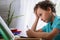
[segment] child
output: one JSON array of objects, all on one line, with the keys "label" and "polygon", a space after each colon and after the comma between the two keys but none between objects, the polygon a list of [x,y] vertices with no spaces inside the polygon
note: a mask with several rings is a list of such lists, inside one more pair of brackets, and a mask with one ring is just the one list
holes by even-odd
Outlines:
[{"label": "child", "polygon": [[[50,1],[43,1],[41,2],[40,2],[37,4],[36,5],[34,8],[34,10],[36,17],[35,21],[31,29],[30,28],[27,32],[28,37],[43,38],[47,40],[60,40],[60,31],[59,33],[60,27],[60,18],[57,16],[56,15],[55,5]],[[39,19],[40,19],[45,22],[48,23],[48,24],[41,29],[40,30],[36,30],[36,27]]]}]

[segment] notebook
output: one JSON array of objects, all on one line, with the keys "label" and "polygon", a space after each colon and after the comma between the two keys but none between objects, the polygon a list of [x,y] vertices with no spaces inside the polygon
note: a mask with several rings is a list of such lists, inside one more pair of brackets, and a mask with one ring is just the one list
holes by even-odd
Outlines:
[{"label": "notebook", "polygon": [[8,27],[6,23],[4,21],[0,15],[0,31],[4,39],[5,40],[12,40],[16,37],[14,35]]}]

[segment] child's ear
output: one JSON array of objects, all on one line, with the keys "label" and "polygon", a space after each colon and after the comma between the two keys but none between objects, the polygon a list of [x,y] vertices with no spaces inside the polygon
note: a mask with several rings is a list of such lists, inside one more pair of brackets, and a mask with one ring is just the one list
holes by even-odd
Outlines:
[{"label": "child's ear", "polygon": [[47,10],[50,14],[52,11],[50,7],[48,7]]}]

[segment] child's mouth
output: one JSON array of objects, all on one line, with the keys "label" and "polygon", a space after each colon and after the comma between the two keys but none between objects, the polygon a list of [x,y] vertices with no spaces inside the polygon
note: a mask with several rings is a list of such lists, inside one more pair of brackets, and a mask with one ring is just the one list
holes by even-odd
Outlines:
[{"label": "child's mouth", "polygon": [[47,20],[40,19],[44,22]]},{"label": "child's mouth", "polygon": [[48,20],[46,19],[44,20],[42,19],[43,22],[48,22]]},{"label": "child's mouth", "polygon": [[44,22],[45,22],[45,20],[41,20]]}]

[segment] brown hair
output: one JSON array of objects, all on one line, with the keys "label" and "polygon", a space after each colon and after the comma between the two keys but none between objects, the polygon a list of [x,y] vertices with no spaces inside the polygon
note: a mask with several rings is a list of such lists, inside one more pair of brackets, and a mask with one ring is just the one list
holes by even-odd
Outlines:
[{"label": "brown hair", "polygon": [[34,11],[38,9],[39,7],[45,10],[47,10],[48,7],[50,7],[52,11],[52,12],[56,13],[55,6],[55,4],[50,1],[44,1],[40,2],[37,2],[39,3],[35,5],[34,10]]}]

